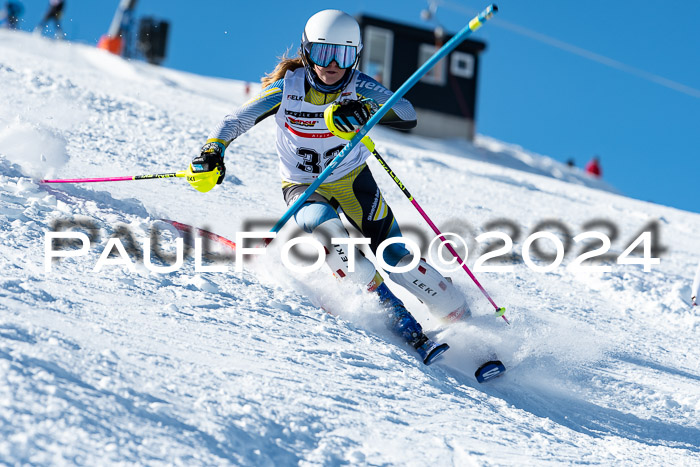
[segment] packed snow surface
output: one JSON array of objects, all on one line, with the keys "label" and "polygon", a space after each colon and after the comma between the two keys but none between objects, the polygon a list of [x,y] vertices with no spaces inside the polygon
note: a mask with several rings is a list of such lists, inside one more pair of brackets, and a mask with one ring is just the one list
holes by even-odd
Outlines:
[{"label": "packed snow surface", "polygon": [[[127,61],[83,45],[53,42],[23,33],[0,32],[0,463],[13,464],[345,465],[544,465],[549,464],[700,465],[700,314],[689,305],[690,287],[699,255],[700,215],[626,198],[607,185],[552,160],[481,135],[474,144],[421,138],[378,128],[371,131],[379,151],[437,225],[468,239],[470,268],[486,247],[473,238],[489,230],[503,231],[515,241],[513,250],[486,265],[514,266],[510,272],[476,272],[478,279],[499,305],[506,306],[511,327],[493,315],[493,308],[461,269],[449,274],[467,296],[474,316],[470,321],[442,328],[417,301],[393,286],[432,336],[452,346],[441,362],[427,367],[385,328],[379,303],[321,270],[306,274],[289,272],[280,262],[282,239],[238,273],[229,259],[223,262],[226,272],[198,272],[191,254],[176,271],[162,274],[146,268],[142,241],[153,233],[163,251],[174,257],[177,232],[158,219],[173,219],[234,239],[237,232],[269,229],[286,209],[281,196],[272,118],[262,122],[227,148],[227,180],[207,194],[194,191],[183,178],[94,184],[39,184],[41,178],[113,177],[184,170],[218,120],[246,100],[245,83],[198,76]],[[433,238],[425,223],[378,164],[371,159],[370,167],[407,236]],[[552,232],[568,246],[562,264],[548,272],[536,271],[522,259],[527,236],[536,231]],[[611,237],[609,272],[570,270],[584,243],[598,249],[600,240],[569,241],[589,229]],[[67,230],[89,236],[88,253],[45,263],[46,232]],[[614,261],[644,229],[651,230],[660,262],[645,272],[643,266]],[[472,372],[494,352],[506,363],[508,373],[486,384],[478,384]],[[118,238],[133,266],[109,264],[125,260],[115,247],[94,271],[111,237]],[[555,252],[551,238],[536,242],[544,256]],[[63,248],[78,252],[81,242],[64,241]],[[165,267],[172,261],[150,257],[154,266]],[[535,268],[552,262],[532,255]],[[281,231],[291,237],[293,224]]]}]

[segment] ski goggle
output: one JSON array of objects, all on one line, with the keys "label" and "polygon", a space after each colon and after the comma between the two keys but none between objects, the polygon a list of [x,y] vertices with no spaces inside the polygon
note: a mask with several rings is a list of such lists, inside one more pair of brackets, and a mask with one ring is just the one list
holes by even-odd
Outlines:
[{"label": "ski goggle", "polygon": [[353,66],[357,59],[357,48],[353,46],[319,43],[311,43],[307,53],[309,60],[313,63],[321,67],[325,67],[329,66],[331,62],[335,61],[342,70]]}]

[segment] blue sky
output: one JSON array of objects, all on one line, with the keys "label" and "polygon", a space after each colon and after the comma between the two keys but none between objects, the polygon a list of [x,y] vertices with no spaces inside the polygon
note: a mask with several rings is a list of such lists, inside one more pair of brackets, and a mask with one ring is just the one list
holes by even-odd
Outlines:
[{"label": "blue sky", "polygon": [[[500,14],[474,35],[489,46],[482,57],[477,108],[477,131],[563,162],[572,157],[580,168],[594,155],[600,155],[604,178],[627,196],[700,213],[700,35],[697,31],[700,18],[700,2],[644,2],[628,0],[617,1],[499,0]],[[433,24],[422,21],[419,13],[429,5],[426,0],[273,2],[139,0],[136,16],[156,16],[171,22],[171,34],[165,66],[206,75],[254,81],[275,66],[276,58],[288,48],[296,49],[303,26],[310,15],[324,8],[339,8],[353,15],[364,13],[431,28]],[[63,25],[70,39],[93,44],[106,32],[119,0],[67,0]],[[438,2],[436,20],[449,32],[456,32],[489,3],[471,0]],[[25,11],[22,29],[32,29],[45,11],[49,0],[24,0]]]}]

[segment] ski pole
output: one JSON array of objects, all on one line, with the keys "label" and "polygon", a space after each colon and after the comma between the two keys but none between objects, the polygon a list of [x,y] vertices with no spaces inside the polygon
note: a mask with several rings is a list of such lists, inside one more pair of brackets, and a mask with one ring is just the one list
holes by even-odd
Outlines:
[{"label": "ski pole", "polygon": [[180,172],[169,173],[153,174],[116,177],[94,178],[66,179],[40,180],[40,183],[78,183],[101,182],[112,182],[121,181],[142,180],[168,178],[182,178],[186,177],[186,171],[178,171]]},{"label": "ski pole", "polygon": [[505,315],[505,307],[499,307],[485,289],[480,283],[457,252],[447,240],[439,229],[432,221],[398,177],[388,165],[381,155],[376,150],[373,142],[367,135],[362,141],[372,153],[380,164],[395,182],[404,194],[428,224],[434,232],[446,246],[450,252],[459,262],[463,269],[469,276],[475,284],[496,310],[496,315],[501,317],[507,324],[511,324]]},{"label": "ski pole", "polygon": [[287,210],[269,232],[278,233],[286,223],[301,207],[309,197],[340,164],[350,152],[396,103],[400,99],[436,64],[453,50],[473,32],[482,26],[484,22],[492,17],[499,10],[495,4],[491,4],[478,15],[470,20],[466,26],[445,44],[407,79],[403,84],[369,120],[319,175],[316,179]]},{"label": "ski pole", "polygon": [[[502,317],[507,324],[511,324],[505,315],[505,307],[499,307],[484,288],[479,282],[456,251],[414,198],[403,183],[388,165],[381,155],[376,150],[375,145],[369,136],[364,136],[361,141],[366,147],[375,157],[380,164],[394,181],[435,233],[446,246],[450,252],[459,262],[462,267],[479,289],[494,307],[496,311],[496,315]],[[324,118],[329,131],[338,137],[345,139],[350,139],[354,137],[354,133],[341,131],[334,125],[333,118],[333,109],[336,104],[333,104],[324,111]],[[376,101],[373,106],[376,108]]]}]

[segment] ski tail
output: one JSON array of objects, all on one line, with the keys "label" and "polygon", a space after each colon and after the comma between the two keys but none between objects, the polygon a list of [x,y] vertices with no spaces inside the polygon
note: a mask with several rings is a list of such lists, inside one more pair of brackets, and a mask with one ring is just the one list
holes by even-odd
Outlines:
[{"label": "ski tail", "polygon": [[224,237],[209,231],[191,226],[190,225],[167,219],[160,219],[161,221],[171,225],[181,233],[185,235],[191,235],[195,233],[199,236],[216,242],[227,247],[232,250],[236,250],[236,243]]},{"label": "ski tail", "polygon": [[505,372],[506,368],[500,360],[493,360],[485,363],[478,368],[475,373],[475,377],[479,383],[483,383],[499,376]]}]

